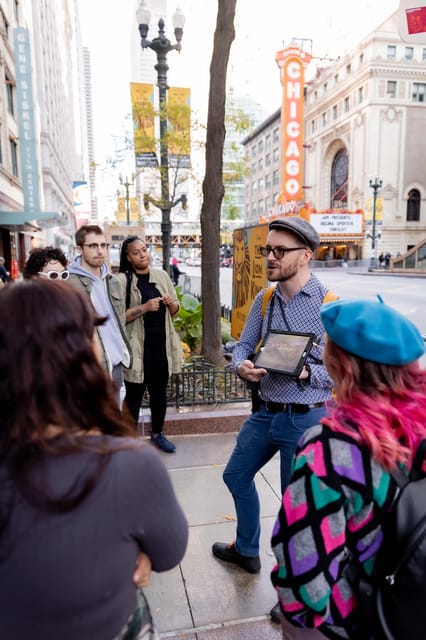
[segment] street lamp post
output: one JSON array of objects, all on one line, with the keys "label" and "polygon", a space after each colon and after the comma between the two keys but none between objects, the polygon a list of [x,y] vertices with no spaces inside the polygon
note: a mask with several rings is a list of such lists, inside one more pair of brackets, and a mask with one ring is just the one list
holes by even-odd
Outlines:
[{"label": "street lamp post", "polygon": [[126,212],[127,226],[131,225],[130,224],[130,199],[129,190],[130,186],[132,186],[134,178],[135,177],[132,177],[132,181],[130,183],[126,175],[125,181],[124,179],[123,181],[123,177],[120,173],[119,178],[120,183],[125,189]]},{"label": "street lamp post", "polygon": [[372,228],[372,232],[370,236],[372,241],[371,248],[372,248],[371,267],[376,269],[377,263],[377,240],[380,234],[376,234],[376,218],[377,196],[377,191],[381,188],[383,183],[382,179],[376,177],[374,180],[372,179],[369,180],[370,187],[373,189],[373,211]]},{"label": "street lamp post", "polygon": [[159,114],[160,128],[160,165],[161,201],[154,200],[148,194],[143,195],[145,208],[149,202],[160,208],[162,212],[161,228],[163,251],[163,270],[169,271],[171,240],[171,224],[170,219],[171,209],[179,202],[183,202],[182,196],[172,203],[170,199],[169,188],[167,129],[167,72],[169,68],[167,64],[167,54],[174,50],[180,52],[185,19],[178,6],[172,18],[176,44],[172,44],[166,36],[164,20],[161,18],[158,23],[158,37],[151,40],[147,39],[151,14],[147,8],[145,0],[141,1],[136,13],[140,32],[142,49],[150,48],[157,54],[157,63],[154,68],[157,72],[157,85],[159,89],[159,104],[160,110]]}]

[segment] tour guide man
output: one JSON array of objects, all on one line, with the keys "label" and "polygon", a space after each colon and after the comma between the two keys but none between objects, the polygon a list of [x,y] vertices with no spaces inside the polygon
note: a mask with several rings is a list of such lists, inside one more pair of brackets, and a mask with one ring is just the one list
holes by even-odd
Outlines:
[{"label": "tour guide man", "polygon": [[[332,382],[322,363],[322,348],[318,345],[324,338],[324,331],[320,318],[320,310],[328,290],[309,270],[309,262],[320,243],[319,235],[307,221],[294,215],[270,222],[266,246],[260,249],[267,262],[266,268],[268,281],[277,283],[263,314],[261,309],[265,290],[259,292],[253,303],[239,341],[233,353],[233,367],[240,377],[252,383],[259,383],[260,406],[244,423],[238,435],[235,447],[224,471],[223,478],[233,497],[237,516],[236,541],[230,544],[217,542],[212,547],[213,554],[222,560],[233,563],[251,573],[257,573],[261,566],[259,554],[260,522],[259,500],[254,481],[255,474],[279,451],[281,474],[281,489],[283,493],[289,481],[292,457],[299,439],[305,430],[318,423],[325,413],[325,402],[331,398]],[[297,378],[255,367],[251,358],[258,344],[270,329],[279,331],[316,334],[315,343],[306,362]],[[279,605],[271,610],[272,619],[279,623]]]}]

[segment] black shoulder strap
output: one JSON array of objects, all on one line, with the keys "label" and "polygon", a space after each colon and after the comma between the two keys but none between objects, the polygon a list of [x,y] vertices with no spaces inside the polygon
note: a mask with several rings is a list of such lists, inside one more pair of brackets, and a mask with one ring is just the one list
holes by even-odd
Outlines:
[{"label": "black shoulder strap", "polygon": [[414,458],[411,472],[410,477],[411,480],[417,480],[424,476],[424,473],[422,469],[424,461],[426,454],[426,439],[423,439],[420,443],[416,451]]},{"label": "black shoulder strap", "polygon": [[126,271],[126,310],[129,309],[130,305],[130,288],[132,276],[132,272],[130,271]]}]

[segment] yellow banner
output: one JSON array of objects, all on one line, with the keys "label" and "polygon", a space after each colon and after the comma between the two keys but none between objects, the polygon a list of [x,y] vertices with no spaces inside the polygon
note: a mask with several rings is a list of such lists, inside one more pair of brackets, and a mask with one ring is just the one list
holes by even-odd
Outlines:
[{"label": "yellow banner", "polygon": [[168,130],[167,134],[169,154],[169,166],[180,168],[191,168],[191,163],[190,159],[191,151],[190,127],[191,123],[190,98],[190,88],[170,87],[168,92],[167,107]]},{"label": "yellow banner", "polygon": [[131,99],[134,130],[134,139],[136,167],[154,167],[158,166],[156,154],[156,146],[154,122],[155,111],[154,108],[154,86],[151,84],[137,83],[130,83]]}]

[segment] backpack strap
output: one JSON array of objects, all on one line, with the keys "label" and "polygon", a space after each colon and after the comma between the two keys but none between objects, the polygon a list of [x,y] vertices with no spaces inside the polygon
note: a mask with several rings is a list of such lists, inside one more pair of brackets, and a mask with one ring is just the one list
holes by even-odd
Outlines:
[{"label": "backpack strap", "polygon": [[425,475],[423,471],[423,465],[426,454],[426,439],[423,439],[420,443],[416,451],[413,461],[413,463],[410,475],[410,480],[417,480],[421,478]]},{"label": "backpack strap", "polygon": [[328,290],[325,295],[323,299],[323,304],[334,301],[339,299],[340,297],[331,290]]},{"label": "backpack strap", "polygon": [[264,293],[262,301],[261,313],[262,319],[264,318],[266,311],[267,305],[276,289],[276,285],[271,285],[271,286],[267,288],[264,292]]}]

